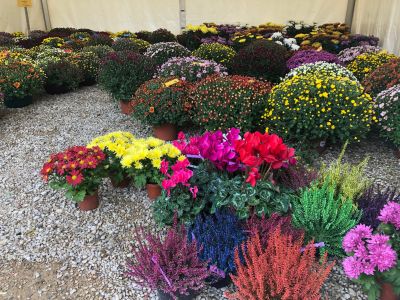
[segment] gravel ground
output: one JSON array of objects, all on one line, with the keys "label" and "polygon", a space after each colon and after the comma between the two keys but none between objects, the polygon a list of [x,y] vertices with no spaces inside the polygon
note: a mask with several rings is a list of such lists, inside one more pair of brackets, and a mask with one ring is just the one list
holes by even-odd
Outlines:
[{"label": "gravel ground", "polygon": [[[151,215],[151,204],[144,192],[133,189],[113,189],[108,181],[100,188],[101,206],[93,212],[81,212],[60,192],[52,190],[42,182],[38,173],[44,161],[51,153],[60,151],[70,145],[85,144],[96,136],[118,130],[130,131],[139,137],[149,135],[149,129],[133,122],[128,117],[121,114],[116,104],[102,91],[96,87],[86,87],[72,93],[54,96],[45,96],[29,107],[13,110],[0,107],[0,206],[0,263],[2,267],[0,274],[0,296],[5,299],[156,299],[155,294],[133,284],[124,278],[123,273],[129,250],[133,223],[154,227]],[[389,148],[377,140],[370,140],[347,150],[347,157],[357,161],[367,154],[372,157],[368,167],[368,175],[385,185],[400,186],[400,164],[394,158]],[[324,293],[331,299],[366,299],[359,287],[346,279],[340,267],[335,268],[324,288]],[[198,299],[223,299],[221,291],[209,287]],[[323,159],[329,161],[335,157],[339,149],[330,149]]]}]

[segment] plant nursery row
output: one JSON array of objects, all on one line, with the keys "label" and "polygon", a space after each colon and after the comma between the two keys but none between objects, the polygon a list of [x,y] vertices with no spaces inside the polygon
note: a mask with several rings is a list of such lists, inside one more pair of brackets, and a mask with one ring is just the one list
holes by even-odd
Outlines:
[{"label": "plant nursery row", "polygon": [[[135,225],[132,257],[127,263],[125,275],[137,284],[156,290],[161,299],[192,299],[207,286],[222,287],[233,284],[234,288],[224,294],[227,299],[324,299],[321,289],[335,264],[342,266],[346,276],[362,285],[369,299],[396,299],[400,294],[400,195],[396,187],[381,188],[366,177],[367,157],[357,164],[343,162],[343,156],[349,143],[356,143],[375,133],[393,148],[393,163],[397,163],[400,156],[400,58],[380,48],[378,37],[352,34],[346,24],[334,23],[319,25],[291,21],[285,25],[270,23],[252,26],[206,23],[196,26],[190,25],[178,36],[165,29],[146,31],[99,32],[87,29],[55,28],[48,32],[32,31],[30,35],[0,32],[0,98],[9,109],[31,105],[43,93],[56,94],[70,92],[82,86],[97,84],[111,95],[120,106],[121,112],[153,128],[153,136],[141,139],[128,132],[118,131],[95,137],[85,145],[72,145],[64,151],[52,154],[44,164],[40,174],[50,187],[62,190],[83,211],[97,209],[100,199],[98,190],[104,179],[109,178],[116,189],[132,186],[137,189],[146,188],[155,221],[160,227],[159,232]],[[316,167],[311,159],[334,144],[342,144],[342,151],[336,161]]]}]

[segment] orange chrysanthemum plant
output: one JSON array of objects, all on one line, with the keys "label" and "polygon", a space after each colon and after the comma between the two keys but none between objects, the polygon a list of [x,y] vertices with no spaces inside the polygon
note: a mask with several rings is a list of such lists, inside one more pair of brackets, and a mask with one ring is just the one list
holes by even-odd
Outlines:
[{"label": "orange chrysanthemum plant", "polygon": [[300,300],[304,299],[313,300],[321,298],[320,290],[324,282],[327,278],[334,264],[327,262],[327,253],[319,260],[315,257],[316,249],[311,241],[307,246],[303,248],[303,236],[296,240],[293,240],[292,236],[282,234],[280,227],[270,235],[266,249],[262,248],[259,235],[255,235],[246,242],[242,244],[241,249],[243,253],[243,259],[240,259],[239,249],[236,249],[235,256],[235,262],[237,269],[237,275],[230,275],[237,291],[234,293],[226,293],[226,297],[230,299],[241,300],[266,300],[270,299],[295,300]]}]

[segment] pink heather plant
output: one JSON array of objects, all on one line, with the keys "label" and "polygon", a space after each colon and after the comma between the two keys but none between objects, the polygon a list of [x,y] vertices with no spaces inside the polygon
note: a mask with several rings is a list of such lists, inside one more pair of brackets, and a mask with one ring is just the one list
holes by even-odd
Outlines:
[{"label": "pink heather plant", "polygon": [[240,129],[232,128],[225,134],[220,130],[213,132],[206,131],[203,135],[190,138],[188,143],[184,134],[180,133],[177,140],[173,142],[174,146],[180,149],[182,153],[190,158],[198,158],[210,161],[218,170],[225,170],[229,172],[235,172],[240,168],[240,164],[238,160],[238,155],[234,147],[235,141],[240,139]]},{"label": "pink heather plant", "polygon": [[352,279],[358,279],[362,274],[369,275],[375,275],[375,271],[384,272],[396,266],[397,260],[397,254],[392,248],[389,242],[389,236],[381,234],[373,234],[370,226],[360,224],[347,233],[343,240],[343,248],[347,254],[353,254],[343,260],[343,267],[346,275]]},{"label": "pink heather plant", "polygon": [[382,209],[378,218],[380,221],[386,224],[391,224],[397,229],[395,230],[400,230],[400,203],[392,202],[388,202]]},{"label": "pink heather plant", "polygon": [[138,245],[132,247],[133,259],[129,260],[127,264],[128,271],[125,273],[132,281],[140,285],[148,287],[154,290],[157,289],[169,294],[173,299],[177,299],[181,295],[189,294],[192,291],[196,291],[205,287],[205,279],[211,275],[211,271],[208,268],[208,261],[200,261],[199,256],[199,251],[203,251],[201,247],[198,248],[195,240],[189,242],[184,225],[177,225],[176,220],[173,227],[168,230],[165,238],[163,239],[160,234],[152,234],[147,232],[142,228],[135,228],[134,235],[135,241]]}]

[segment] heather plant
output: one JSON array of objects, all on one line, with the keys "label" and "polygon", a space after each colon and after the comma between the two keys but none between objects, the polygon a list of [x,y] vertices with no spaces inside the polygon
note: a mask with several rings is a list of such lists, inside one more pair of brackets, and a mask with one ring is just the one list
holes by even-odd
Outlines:
[{"label": "heather plant", "polygon": [[149,42],[153,44],[164,42],[176,42],[177,40],[174,34],[168,30],[163,28],[161,28],[152,32],[149,37]]},{"label": "heather plant", "polygon": [[227,210],[221,210],[212,215],[198,215],[193,224],[189,227],[188,234],[189,240],[191,241],[195,240],[199,249],[199,258],[203,261],[207,261],[211,266],[215,266],[224,273],[224,277],[235,272],[236,268],[234,262],[234,252],[236,247],[246,240],[246,235],[242,227],[242,224],[235,214]]},{"label": "heather plant", "polygon": [[375,70],[368,76],[364,79],[363,83],[366,92],[371,94],[375,98],[379,93],[392,87],[396,85],[400,85],[400,58],[396,58],[398,59],[394,59],[387,63],[382,65]]},{"label": "heather plant", "polygon": [[301,50],[296,52],[288,59],[287,64],[288,69],[294,69],[302,65],[307,64],[314,63],[320,61],[324,61],[329,63],[333,63],[340,64],[340,62],[335,54],[330,53],[326,51],[306,50]]},{"label": "heather plant", "polygon": [[161,65],[166,62],[171,58],[176,57],[185,57],[190,56],[190,52],[188,49],[181,45],[175,42],[164,42],[160,43],[157,43],[150,46],[149,46],[144,54],[149,57],[153,59],[157,65]]},{"label": "heather plant", "polygon": [[347,65],[347,67],[358,79],[361,82],[379,67],[387,63],[391,60],[397,58],[395,55],[391,54],[382,51],[376,53],[372,52],[364,53],[356,57],[352,62]]},{"label": "heather plant", "polygon": [[177,77],[184,81],[193,82],[201,80],[201,79],[214,74],[222,76],[227,74],[227,69],[223,66],[213,61],[205,60],[194,57],[179,57],[177,58],[172,58],[158,68],[158,70],[155,76],[158,77],[170,77],[172,76]]},{"label": "heather plant", "polygon": [[377,229],[379,222],[378,217],[381,210],[387,203],[389,201],[400,203],[400,193],[394,188],[386,188],[385,190],[381,190],[379,186],[370,186],[364,193],[357,198],[356,203],[358,208],[362,211],[362,215],[360,223],[372,227],[373,230]]},{"label": "heather plant", "polygon": [[304,233],[303,229],[298,229],[293,227],[291,220],[292,219],[290,215],[286,216],[282,216],[276,213],[274,213],[268,218],[263,215],[261,217],[254,214],[248,219],[246,220],[245,227],[246,232],[248,232],[251,237],[259,236],[262,249],[266,249],[268,244],[268,240],[274,231],[278,228],[280,228],[282,234],[292,236],[294,242],[300,239],[303,239]]},{"label": "heather plant", "polygon": [[266,248],[263,248],[258,234],[242,244],[241,249],[243,253],[244,259],[240,259],[239,250],[238,248],[235,253],[235,260],[237,271],[237,275],[231,275],[232,280],[236,288],[236,292],[224,294],[230,299],[246,300],[267,299],[307,299],[314,300],[321,299],[320,291],[332,268],[335,263],[328,263],[326,254],[319,260],[315,257],[316,249],[313,245],[312,241],[303,248],[303,237],[295,241],[291,235],[284,235],[279,228],[272,232],[268,240]]},{"label": "heather plant", "polygon": [[189,121],[189,114],[191,106],[188,102],[188,91],[191,85],[187,81],[180,80],[175,77],[165,77],[148,80],[140,86],[136,91],[132,99],[132,116],[137,119],[149,125],[154,126],[166,124],[172,124],[180,126]]},{"label": "heather plant", "polygon": [[343,49],[340,53],[339,51],[338,57],[339,61],[343,64],[346,65],[350,63],[358,56],[364,53],[377,53],[382,51],[382,49],[377,46],[363,45],[361,46],[357,46],[349,48]]},{"label": "heather plant", "polygon": [[137,52],[143,54],[150,45],[150,43],[146,41],[140,39],[134,38],[117,38],[113,43],[111,46],[112,47],[114,51],[132,51]]},{"label": "heather plant", "polygon": [[[343,249],[348,255],[343,261],[343,268],[346,275],[351,279],[362,285],[364,289],[368,294],[368,299],[380,299],[381,289],[380,284],[387,283],[393,285],[395,295],[400,295],[400,266],[396,251],[400,250],[395,248],[400,236],[398,230],[400,226],[397,229],[391,224],[387,227],[387,224],[383,224],[387,229],[382,232],[390,231],[390,235],[379,233],[373,233],[372,228],[363,224],[360,224],[348,232],[344,238],[343,243]],[[393,210],[390,203],[383,208],[380,217],[378,218],[391,223],[390,218],[395,216],[400,225],[400,204],[394,203],[397,207]]]},{"label": "heather plant", "polygon": [[375,100],[375,108],[378,118],[378,124],[380,129],[381,135],[394,144],[394,146],[400,149],[400,84],[399,84],[379,93]]},{"label": "heather plant", "polygon": [[294,75],[287,78],[273,88],[266,104],[267,108],[261,118],[268,129],[286,138],[307,144],[318,141],[343,142],[349,139],[357,141],[369,131],[372,121],[377,119],[373,113],[373,103],[371,98],[368,94],[364,93],[361,85],[349,77],[342,75],[333,76],[331,71],[315,72],[316,68],[308,72],[306,67],[303,72],[296,73],[296,69]]},{"label": "heather plant", "polygon": [[347,199],[354,202],[371,184],[371,180],[367,178],[365,172],[369,159],[369,157],[367,157],[359,163],[354,165],[349,163],[344,163],[343,159],[348,143],[346,142],[341,151],[337,159],[328,166],[326,164],[322,164],[320,172],[321,176],[319,181],[321,185],[327,184],[329,186],[335,189],[337,196],[347,200]]},{"label": "heather plant", "polygon": [[272,41],[261,40],[253,42],[237,52],[237,53],[233,60],[232,67],[232,73],[247,76],[251,76],[273,82],[277,82],[286,72],[286,62],[288,55],[288,53],[285,47]]},{"label": "heather plant", "polygon": [[109,53],[114,51],[110,46],[104,45],[97,45],[95,46],[87,46],[82,49],[81,52],[91,52],[95,54],[101,60]]},{"label": "heather plant", "polygon": [[324,243],[324,247],[320,249],[322,253],[327,252],[331,255],[338,256],[344,256],[341,247],[342,240],[347,231],[356,225],[359,221],[361,216],[361,212],[354,208],[353,202],[349,199],[344,199],[336,194],[334,188],[326,184],[321,187],[315,185],[309,189],[303,190],[299,198],[293,201],[293,206],[292,221],[294,226],[298,228],[304,229],[306,242],[313,241]]},{"label": "heather plant", "polygon": [[297,192],[304,188],[310,187],[313,182],[316,181],[319,175],[315,169],[309,168],[303,164],[295,164],[297,165],[287,168],[283,169],[278,175],[277,181],[285,187]]},{"label": "heather plant", "polygon": [[232,48],[226,45],[218,43],[207,43],[200,45],[200,47],[192,52],[192,55],[203,59],[210,60],[214,61],[227,67],[229,67],[231,64],[235,55],[236,55],[236,51]]},{"label": "heather plant", "polygon": [[173,299],[177,299],[182,295],[187,295],[191,292],[200,290],[206,286],[205,280],[212,274],[207,267],[207,261],[201,261],[198,257],[202,247],[198,248],[196,240],[190,242],[187,236],[187,232],[184,226],[175,223],[173,227],[168,230],[164,239],[160,234],[154,234],[147,232],[142,228],[135,228],[134,235],[134,242],[137,246],[133,245],[131,249],[133,258],[128,260],[126,275],[135,283],[149,288],[153,290],[158,290],[170,295]]},{"label": "heather plant", "polygon": [[99,84],[116,99],[122,101],[130,101],[137,88],[147,80],[151,79],[156,67],[153,60],[148,57],[135,52],[127,51],[122,51],[118,52],[110,52],[101,62],[98,80]]},{"label": "heather plant", "polygon": [[227,129],[234,127],[240,128],[245,131],[254,128],[259,119],[259,115],[263,105],[263,100],[271,90],[271,84],[268,82],[258,81],[251,77],[239,76],[224,76],[214,75],[206,78],[198,82],[193,90],[191,97],[191,101],[193,108],[193,121],[204,129],[209,130]]}]

